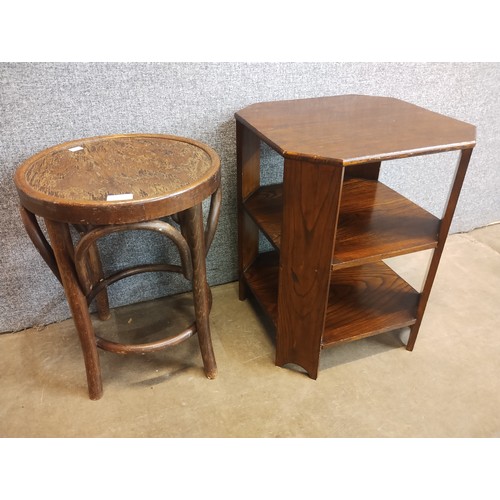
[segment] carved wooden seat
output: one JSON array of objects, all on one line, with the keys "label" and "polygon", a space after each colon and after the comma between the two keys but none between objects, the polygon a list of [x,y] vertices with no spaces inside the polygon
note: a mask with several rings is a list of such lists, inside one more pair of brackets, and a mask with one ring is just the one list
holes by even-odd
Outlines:
[{"label": "carved wooden seat", "polygon": [[[219,216],[221,198],[219,157],[211,148],[194,140],[166,135],[142,134],[127,134],[80,139],[49,148],[26,160],[16,171],[15,182],[21,202],[21,215],[28,234],[47,264],[63,285],[83,350],[90,399],[99,399],[102,395],[102,382],[97,347],[117,353],[149,352],[173,346],[197,333],[206,376],[214,379],[217,371],[210,335],[209,320],[211,297],[206,278],[205,258],[214,236]],[[100,320],[109,317],[107,286],[121,279],[141,272],[164,271],[181,273],[192,282],[195,314],[195,322],[178,334],[155,342],[139,344],[120,344],[96,336],[90,318],[88,306],[95,299]],[[171,263],[138,265],[108,276],[104,275],[96,243],[98,239],[109,234],[128,230],[156,231],[173,241],[179,251],[180,265]],[[207,224],[203,226],[202,201],[211,196]],[[45,238],[36,217],[44,217],[50,243]],[[71,240],[70,225],[74,225],[81,237],[75,245]],[[170,216],[175,223],[168,223],[161,219]]]}]

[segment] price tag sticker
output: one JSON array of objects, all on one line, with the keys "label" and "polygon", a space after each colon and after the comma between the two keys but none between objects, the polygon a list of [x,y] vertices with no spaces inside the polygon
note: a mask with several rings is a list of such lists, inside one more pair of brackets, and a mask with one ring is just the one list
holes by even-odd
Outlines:
[{"label": "price tag sticker", "polygon": [[132,200],[133,198],[133,194],[131,193],[124,193],[126,194],[121,194],[107,195],[106,201],[123,201]]}]

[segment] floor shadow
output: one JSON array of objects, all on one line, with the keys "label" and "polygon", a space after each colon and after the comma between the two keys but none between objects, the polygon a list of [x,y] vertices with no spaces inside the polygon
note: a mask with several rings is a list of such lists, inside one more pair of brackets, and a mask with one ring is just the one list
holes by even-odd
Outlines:
[{"label": "floor shadow", "polygon": [[405,343],[401,340],[402,329],[398,329],[363,339],[336,345],[322,351],[320,357],[320,365],[319,372],[327,370],[334,367],[362,360],[369,357],[378,355],[392,350],[405,348]]}]

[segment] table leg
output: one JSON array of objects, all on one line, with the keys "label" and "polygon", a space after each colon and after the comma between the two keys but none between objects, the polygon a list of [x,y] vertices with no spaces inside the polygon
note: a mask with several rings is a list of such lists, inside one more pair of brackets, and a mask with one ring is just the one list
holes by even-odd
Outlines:
[{"label": "table leg", "polygon": [[89,396],[92,400],[101,399],[103,392],[99,358],[93,326],[91,322],[86,299],[80,287],[73,261],[73,246],[68,224],[45,219],[45,222],[63,284],[67,300],[70,307],[82,348],[86,370]]},{"label": "table leg", "polygon": [[209,323],[210,301],[208,285],[206,277],[206,268],[205,243],[203,221],[202,206],[200,204],[185,211],[182,215],[182,223],[184,227],[186,236],[191,252],[193,267],[193,292],[198,338],[206,376],[210,379],[214,379],[217,374],[217,368],[211,340],[210,327]]},{"label": "table leg", "polygon": [[288,363],[294,363],[303,367],[313,379],[317,378],[320,352],[328,301],[331,263],[335,240],[335,235],[338,218],[344,168],[313,162],[286,159],[284,169],[282,234],[281,238],[279,279],[276,365],[282,366]]},{"label": "table leg", "polygon": [[237,175],[238,183],[237,187],[238,201],[238,252],[239,284],[239,300],[245,300],[248,293],[247,286],[243,275],[245,271],[253,262],[258,255],[259,237],[259,230],[257,225],[250,217],[243,208],[244,201],[254,192],[260,187],[260,141],[259,137],[239,122],[236,123],[237,146]]},{"label": "table leg", "polygon": [[460,193],[472,152],[472,149],[462,150],[456,171],[453,183],[448,199],[443,218],[440,227],[437,246],[434,250],[420,298],[418,306],[416,322],[411,328],[408,342],[406,348],[408,351],[412,351],[414,347],[422,321],[425,310],[443,251]]}]

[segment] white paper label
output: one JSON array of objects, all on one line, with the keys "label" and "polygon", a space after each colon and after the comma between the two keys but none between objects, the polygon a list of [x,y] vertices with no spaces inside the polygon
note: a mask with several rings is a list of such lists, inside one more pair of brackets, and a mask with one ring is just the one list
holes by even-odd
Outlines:
[{"label": "white paper label", "polygon": [[83,150],[83,147],[79,146],[77,146],[75,147],[67,149],[72,152],[77,152],[75,151]]},{"label": "white paper label", "polygon": [[119,194],[111,195],[107,195],[106,201],[121,201],[132,200],[133,198],[133,194],[131,193],[127,193],[123,194]]}]

